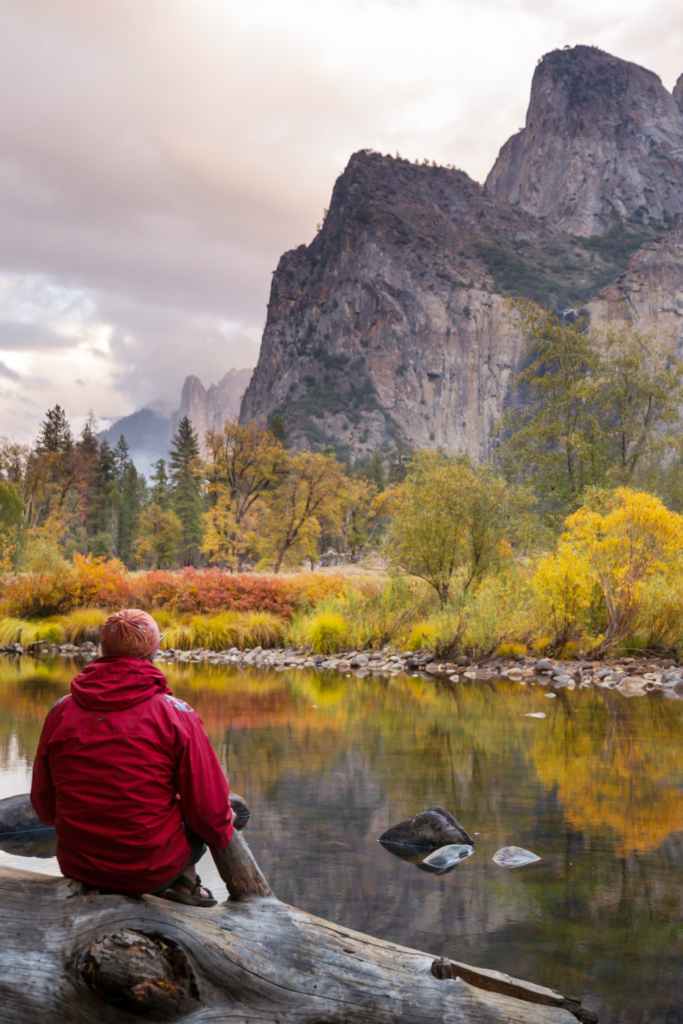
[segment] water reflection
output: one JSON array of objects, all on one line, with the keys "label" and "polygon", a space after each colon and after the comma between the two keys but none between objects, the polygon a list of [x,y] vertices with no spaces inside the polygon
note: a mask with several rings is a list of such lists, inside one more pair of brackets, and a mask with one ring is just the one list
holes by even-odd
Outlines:
[{"label": "water reflection", "polygon": [[[325,676],[309,672],[241,673],[219,666],[173,665],[166,668],[172,688],[199,711],[232,783],[250,805],[249,841],[275,892],[284,900],[341,923],[407,945],[508,972],[580,996],[600,1014],[601,1024],[672,1024],[683,1019],[683,931],[680,927],[683,884],[682,703],[654,692],[632,701],[611,690],[561,688],[552,702],[541,687],[489,680],[465,681],[445,688],[423,679]],[[43,718],[77,669],[64,659],[49,665],[0,659],[0,796],[25,791]],[[398,857],[389,856],[376,840],[390,825],[436,803],[454,813],[477,844],[475,852],[448,874],[431,874]],[[510,872],[490,859],[504,845],[534,850],[541,862]]]}]

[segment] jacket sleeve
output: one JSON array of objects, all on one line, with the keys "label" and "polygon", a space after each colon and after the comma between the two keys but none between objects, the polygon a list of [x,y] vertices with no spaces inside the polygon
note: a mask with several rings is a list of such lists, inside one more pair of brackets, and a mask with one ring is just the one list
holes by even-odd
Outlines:
[{"label": "jacket sleeve", "polygon": [[229,799],[229,786],[218,759],[198,715],[191,713],[184,723],[182,746],[176,765],[176,782],[183,814],[192,829],[209,845],[217,849],[224,849],[230,843],[233,831],[231,806]]},{"label": "jacket sleeve", "polygon": [[31,791],[30,796],[31,803],[40,820],[47,825],[54,826],[56,815],[56,792],[50,769],[48,751],[48,740],[53,730],[49,715],[44,724],[40,739],[37,753],[34,761]]}]

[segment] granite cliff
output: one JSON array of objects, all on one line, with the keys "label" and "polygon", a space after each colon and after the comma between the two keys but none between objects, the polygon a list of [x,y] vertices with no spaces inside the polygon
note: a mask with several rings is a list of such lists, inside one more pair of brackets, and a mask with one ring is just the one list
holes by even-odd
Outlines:
[{"label": "granite cliff", "polygon": [[217,384],[212,383],[206,390],[199,378],[193,375],[187,377],[182,390],[180,408],[171,415],[168,430],[167,448],[170,445],[178,423],[184,416],[188,416],[202,444],[207,430],[220,430],[226,420],[234,418],[239,414],[241,400],[254,370],[231,368]]},{"label": "granite cliff", "polygon": [[[547,54],[536,69],[526,128],[505,145],[484,188],[456,169],[408,162],[369,151],[354,154],[335,185],[326,219],[313,242],[284,254],[274,275],[259,362],[242,403],[242,418],[284,416],[296,447],[317,448],[330,443],[354,460],[402,435],[410,444],[468,451],[477,458],[488,454],[492,427],[505,406],[521,357],[520,340],[505,321],[505,295],[524,294],[552,308],[584,305],[614,282],[625,281],[648,253],[683,213],[683,85],[680,79],[673,97],[652,73],[587,46]],[[610,299],[591,307],[594,316],[607,315]]]},{"label": "granite cliff", "polygon": [[660,229],[677,223],[683,215],[683,113],[676,98],[667,91],[654,73],[592,47],[578,46],[568,51],[554,51],[543,58],[534,73],[525,127],[506,142],[485,184],[490,193],[579,236],[605,235],[619,222],[650,223]]}]

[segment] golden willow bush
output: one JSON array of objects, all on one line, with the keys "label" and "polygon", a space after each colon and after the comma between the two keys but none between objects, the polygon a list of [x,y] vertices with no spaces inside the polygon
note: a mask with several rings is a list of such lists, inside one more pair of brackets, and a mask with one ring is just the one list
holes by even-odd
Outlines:
[{"label": "golden willow bush", "polygon": [[604,604],[604,633],[591,652],[595,655],[604,654],[635,632],[640,621],[648,626],[651,641],[661,643],[683,626],[683,600],[681,577],[683,545],[683,517],[668,509],[653,495],[623,487],[611,492],[595,491],[589,494],[585,505],[566,519],[556,553],[545,556],[538,564],[532,583],[540,609],[547,608],[551,617],[555,645],[560,648],[567,642],[598,597]]}]

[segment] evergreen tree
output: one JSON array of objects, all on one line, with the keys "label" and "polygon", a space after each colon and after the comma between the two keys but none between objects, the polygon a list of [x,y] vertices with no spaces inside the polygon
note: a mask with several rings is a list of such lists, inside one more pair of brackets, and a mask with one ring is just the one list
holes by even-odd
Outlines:
[{"label": "evergreen tree", "polygon": [[147,494],[147,489],[145,477],[138,473],[134,464],[130,459],[125,466],[121,483],[121,504],[119,516],[118,549],[118,555],[130,569],[136,564],[134,555],[136,542],[140,529],[140,522]]},{"label": "evergreen tree", "polygon": [[278,412],[270,418],[269,428],[271,433],[275,439],[281,443],[284,448],[289,448],[289,432],[282,416]]},{"label": "evergreen tree", "polygon": [[155,471],[151,476],[152,487],[150,493],[150,498],[151,504],[159,506],[164,511],[168,511],[171,505],[171,499],[170,484],[166,468],[166,463],[164,459],[159,459],[153,464]]},{"label": "evergreen tree", "polygon": [[70,451],[73,446],[73,437],[63,409],[58,403],[53,409],[47,411],[45,419],[40,427],[36,444],[36,452],[40,455],[47,453],[61,453]]},{"label": "evergreen tree", "polygon": [[116,454],[106,439],[100,443],[97,459],[94,486],[87,517],[87,530],[90,541],[90,549],[95,556],[118,554],[118,520],[121,501],[121,495],[118,487]]},{"label": "evergreen tree", "polygon": [[180,421],[172,443],[169,463],[171,471],[173,509],[181,524],[181,532],[179,544],[179,555],[182,565],[197,564],[202,537],[202,518],[204,507],[201,491],[199,456],[199,440],[189,419],[186,415]]},{"label": "evergreen tree", "polygon": [[120,435],[119,439],[114,449],[114,456],[119,484],[122,485],[125,471],[130,461],[129,447],[123,435]]}]

